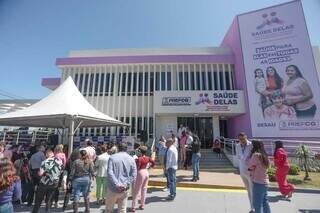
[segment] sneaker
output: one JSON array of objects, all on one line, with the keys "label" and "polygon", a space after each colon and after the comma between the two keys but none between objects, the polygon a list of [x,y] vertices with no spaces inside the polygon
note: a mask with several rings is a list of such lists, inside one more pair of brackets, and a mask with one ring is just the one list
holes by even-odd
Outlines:
[{"label": "sneaker", "polygon": [[139,207],[140,210],[144,210],[144,208],[141,204]]},{"label": "sneaker", "polygon": [[129,207],[128,212],[135,212],[135,208],[130,208]]},{"label": "sneaker", "polygon": [[171,195],[170,194],[167,198],[168,201],[173,201],[175,198],[175,196]]}]

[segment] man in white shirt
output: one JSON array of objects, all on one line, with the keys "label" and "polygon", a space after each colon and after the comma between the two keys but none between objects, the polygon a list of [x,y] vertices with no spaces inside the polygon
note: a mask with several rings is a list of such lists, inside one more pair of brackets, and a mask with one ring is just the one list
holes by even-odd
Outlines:
[{"label": "man in white shirt", "polygon": [[174,200],[176,195],[176,171],[178,167],[178,153],[177,149],[174,145],[173,146],[174,142],[170,137],[166,142],[166,146],[167,148],[166,152],[165,159],[166,172],[168,176],[168,180],[169,184],[168,183],[170,190],[170,195],[168,196],[168,200]]},{"label": "man in white shirt", "polygon": [[247,190],[251,208],[251,212],[255,212],[253,211],[252,196],[252,186],[253,186],[248,169],[248,164],[251,154],[252,146],[251,141],[247,140],[247,136],[244,132],[240,132],[238,136],[239,142],[236,146],[236,155],[239,162],[239,167],[240,175]]}]

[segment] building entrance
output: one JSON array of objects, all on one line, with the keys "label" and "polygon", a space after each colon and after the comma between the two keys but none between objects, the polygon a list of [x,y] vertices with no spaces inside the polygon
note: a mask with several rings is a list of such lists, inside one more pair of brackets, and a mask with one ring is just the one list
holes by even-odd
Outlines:
[{"label": "building entrance", "polygon": [[181,123],[182,124],[189,129],[192,133],[197,134],[201,142],[201,148],[207,149],[210,148],[213,140],[213,127],[212,118],[208,117],[178,117],[177,119],[178,125],[178,129]]}]

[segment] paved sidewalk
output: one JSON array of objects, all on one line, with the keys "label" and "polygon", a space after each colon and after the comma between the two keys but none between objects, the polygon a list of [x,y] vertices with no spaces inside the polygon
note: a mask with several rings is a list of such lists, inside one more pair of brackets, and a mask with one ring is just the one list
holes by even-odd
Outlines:
[{"label": "paved sidewalk", "polygon": [[[213,188],[236,189],[244,189],[243,183],[239,174],[236,174],[232,172],[200,172],[200,180],[196,182],[191,182],[193,172],[190,170],[177,170],[177,187],[184,187],[207,188]],[[166,178],[163,175],[163,169],[150,169],[149,171],[150,177],[149,182],[149,186],[165,186],[166,182]]]}]

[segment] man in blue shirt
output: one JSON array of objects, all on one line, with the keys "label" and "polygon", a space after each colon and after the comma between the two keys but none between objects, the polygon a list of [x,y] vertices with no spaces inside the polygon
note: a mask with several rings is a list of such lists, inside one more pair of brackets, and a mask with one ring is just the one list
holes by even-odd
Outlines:
[{"label": "man in blue shirt", "polygon": [[117,203],[118,207],[118,212],[126,212],[128,194],[128,190],[130,186],[136,179],[137,171],[136,164],[134,160],[127,152],[127,143],[120,143],[118,146],[118,150],[119,152],[115,154],[110,156],[109,160],[108,165],[107,175],[108,181],[106,204],[106,213],[113,213],[114,204]]}]

